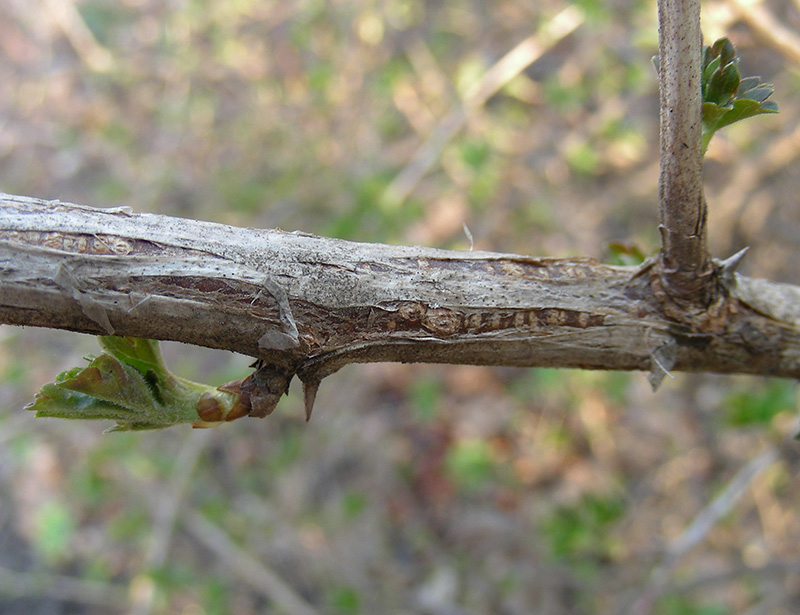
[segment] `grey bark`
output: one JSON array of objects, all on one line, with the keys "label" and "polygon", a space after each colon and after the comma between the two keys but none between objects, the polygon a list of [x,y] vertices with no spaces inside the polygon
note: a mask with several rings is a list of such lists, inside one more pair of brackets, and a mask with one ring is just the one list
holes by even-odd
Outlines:
[{"label": "grey bark", "polygon": [[89,207],[0,194],[0,323],[52,327],[88,333],[144,337],[225,349],[256,357],[286,378],[296,375],[311,386],[311,400],[318,381],[348,363],[380,361],[426,362],[650,371],[655,385],[669,369],[800,377],[800,288],[742,277],[732,271],[735,261],[714,264],[715,303],[701,310],[677,304],[663,289],[657,260],[638,267],[613,267],[588,259],[556,259],[484,252],[465,252],[350,242],[291,232],[238,228],[215,223]]},{"label": "grey bark", "polygon": [[658,0],[659,24],[660,143],[659,218],[662,239],[661,270],[664,289],[678,301],[707,305],[714,300],[713,267],[706,243],[706,206],[702,186],[701,64],[700,0]]}]

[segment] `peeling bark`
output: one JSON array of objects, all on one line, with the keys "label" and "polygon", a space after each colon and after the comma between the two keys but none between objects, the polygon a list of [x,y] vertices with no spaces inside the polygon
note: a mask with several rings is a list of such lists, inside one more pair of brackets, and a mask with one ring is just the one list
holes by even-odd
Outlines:
[{"label": "peeling bark", "polygon": [[295,374],[304,382],[309,413],[319,381],[348,363],[386,361],[557,367],[650,371],[654,386],[667,371],[700,371],[800,377],[800,288],[741,277],[731,271],[738,259],[714,264],[715,301],[707,308],[687,307],[665,290],[658,260],[636,267],[613,267],[584,258],[566,259],[357,243],[281,231],[237,228],[220,224],[0,195],[0,323],[51,327],[82,332],[172,340],[238,352],[259,359],[259,379],[239,386],[253,395],[249,412],[265,414]]}]

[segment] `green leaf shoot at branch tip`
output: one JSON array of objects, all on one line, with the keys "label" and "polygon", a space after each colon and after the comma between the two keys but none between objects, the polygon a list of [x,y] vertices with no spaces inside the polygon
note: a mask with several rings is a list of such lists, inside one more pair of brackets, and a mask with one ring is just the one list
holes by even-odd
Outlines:
[{"label": "green leaf shoot at branch tip", "polygon": [[[762,82],[760,77],[756,76],[742,78],[739,70],[735,47],[728,38],[721,38],[712,45],[703,47],[702,52],[701,93],[702,103],[702,149],[704,154],[707,150],[708,145],[715,132],[724,127],[755,115],[778,113],[778,105],[772,101],[767,101],[774,91],[773,85]],[[657,72],[660,64],[658,55],[651,58]]]},{"label": "green leaf shoot at branch tip", "polygon": [[774,88],[771,84],[763,83],[758,76],[742,78],[739,71],[735,48],[728,38],[721,38],[712,45],[703,47],[701,82],[702,110],[702,147],[705,152],[712,137],[717,130],[744,119],[758,115],[779,112],[776,102],[766,100],[773,94]]},{"label": "green leaf shoot at branch tip", "polygon": [[58,375],[54,382],[44,385],[34,400],[26,409],[35,411],[37,417],[54,417],[80,419],[110,419],[117,423],[108,431],[133,431],[163,428],[182,423],[188,423],[195,427],[209,427],[243,415],[238,407],[239,396],[208,385],[192,382],[175,376],[166,368],[156,341],[138,338],[105,336],[98,339],[105,352],[97,357],[87,357],[88,365],[70,369]]}]

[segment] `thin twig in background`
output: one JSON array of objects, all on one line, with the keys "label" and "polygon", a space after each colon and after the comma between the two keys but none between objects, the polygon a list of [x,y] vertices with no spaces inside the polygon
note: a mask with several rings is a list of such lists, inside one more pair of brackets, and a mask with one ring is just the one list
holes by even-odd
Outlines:
[{"label": "thin twig in background", "polygon": [[161,567],[165,564],[180,505],[184,498],[192,475],[197,464],[211,437],[211,432],[203,430],[193,430],[186,435],[186,439],[176,458],[170,479],[154,502],[156,509],[156,516],[150,536],[150,541],[144,560],[144,574],[134,578],[132,582],[132,598],[134,602],[130,611],[130,615],[149,615],[154,607],[157,592],[153,580],[145,574]]},{"label": "thin twig in background", "polygon": [[[753,606],[747,610],[741,613],[741,615],[769,615],[777,612],[775,609],[781,605],[787,603],[787,597],[776,592],[777,593],[767,593]],[[793,613],[797,611],[789,611]]]},{"label": "thin twig in background", "polygon": [[719,585],[724,585],[743,576],[768,578],[777,575],[800,575],[800,557],[788,560],[776,560],[755,568],[744,564],[738,565],[724,572],[711,574],[694,578],[690,581],[675,585],[669,589],[679,593],[683,594]]},{"label": "thin twig in background", "polygon": [[298,594],[276,573],[234,543],[225,532],[195,511],[186,510],[182,516],[187,529],[197,540],[216,555],[227,570],[249,584],[252,588],[272,602],[283,612],[295,615],[319,615],[318,611]]},{"label": "thin twig in background", "polygon": [[728,0],[729,5],[733,8],[739,18],[743,21],[765,42],[779,51],[785,57],[800,66],[800,36],[783,26],[771,13],[756,2],[746,2],[742,0]]},{"label": "thin twig in background", "polygon": [[649,615],[657,599],[668,587],[671,576],[680,560],[694,547],[704,540],[713,527],[730,511],[754,479],[780,458],[780,451],[774,446],[763,451],[744,466],[715,498],[696,516],[683,533],[668,545],[664,559],[651,573],[649,582],[635,600],[629,611],[629,615]]},{"label": "thin twig in background", "polygon": [[683,533],[669,545],[668,553],[670,559],[676,559],[681,557],[705,538],[716,523],[729,512],[755,478],[780,458],[778,448],[771,447],[761,453],[742,468],[728,484],[722,492],[717,495],[705,509],[699,513]]},{"label": "thin twig in background", "polygon": [[55,22],[67,38],[77,54],[88,68],[95,72],[107,72],[113,68],[113,58],[110,52],[99,43],[79,12],[73,0],[42,0],[47,9],[44,14],[50,14]]},{"label": "thin twig in background", "polygon": [[[777,137],[759,157],[751,163],[738,167],[736,174],[713,199],[714,205],[714,223],[711,229],[714,238],[721,240],[732,237],[736,228],[742,224],[742,219],[746,211],[746,207],[752,200],[753,193],[761,186],[765,184],[765,178],[789,166],[800,156],[800,123],[791,132]],[[755,232],[750,227],[749,232]]]},{"label": "thin twig in background", "polygon": [[494,64],[466,93],[462,101],[443,117],[403,170],[399,173],[387,188],[382,199],[383,203],[390,206],[397,206],[403,202],[438,159],[445,146],[463,126],[471,114],[510,81],[557,43],[562,40],[580,26],[584,20],[584,15],[577,7],[570,6],[559,13],[548,22],[541,31],[525,39]]},{"label": "thin twig in background", "polygon": [[126,588],[116,585],[53,574],[21,572],[4,567],[0,567],[0,594],[17,598],[29,597],[42,598],[49,598],[62,602],[69,602],[94,605],[106,608],[123,609],[127,603],[127,592]]}]

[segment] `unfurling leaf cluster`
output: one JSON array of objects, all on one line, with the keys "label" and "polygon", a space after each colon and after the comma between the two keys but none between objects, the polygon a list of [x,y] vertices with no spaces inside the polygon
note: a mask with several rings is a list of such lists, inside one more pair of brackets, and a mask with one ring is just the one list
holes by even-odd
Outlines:
[{"label": "unfurling leaf cluster", "polygon": [[713,135],[717,130],[741,120],[757,115],[778,112],[778,107],[775,102],[766,100],[773,94],[774,88],[771,84],[764,83],[756,76],[741,78],[735,48],[728,38],[721,38],[712,45],[703,47],[701,82],[702,108],[702,147],[704,153]]},{"label": "unfurling leaf cluster", "polygon": [[238,410],[239,396],[207,385],[193,382],[177,377],[166,368],[156,341],[139,338],[105,336],[98,338],[104,353],[96,357],[86,357],[88,366],[76,367],[59,374],[54,382],[44,385],[34,401],[25,408],[35,411],[37,417],[55,417],[77,419],[110,419],[117,423],[108,431],[133,431],[165,428],[179,423],[188,423],[195,427],[209,427],[242,415]]}]

